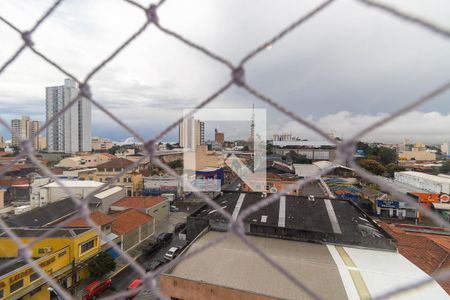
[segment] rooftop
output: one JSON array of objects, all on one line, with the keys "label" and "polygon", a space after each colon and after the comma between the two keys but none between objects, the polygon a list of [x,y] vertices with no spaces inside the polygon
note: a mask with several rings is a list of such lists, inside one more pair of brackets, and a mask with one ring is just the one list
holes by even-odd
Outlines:
[{"label": "rooftop", "polygon": [[50,225],[59,221],[61,221],[77,212],[76,204],[69,198],[60,201],[54,202],[42,207],[36,208],[30,211],[21,214],[16,216],[11,217],[5,220],[8,226],[15,227],[19,227],[23,226],[30,227],[40,227]]},{"label": "rooftop", "polygon": [[[75,237],[87,231],[91,230],[91,228],[78,228],[74,229],[70,228],[26,228],[22,227],[20,228],[11,228],[14,233],[19,237],[33,237],[31,238],[39,237],[48,231],[52,229],[52,233],[47,236],[49,237],[54,237],[58,238],[67,237]],[[0,237],[9,237],[4,231],[0,233]]]},{"label": "rooftop", "polygon": [[123,158],[115,158],[113,159],[97,166],[98,169],[108,169],[112,168],[117,169],[122,169],[127,167],[134,163],[133,162],[133,161]]},{"label": "rooftop", "polygon": [[[361,295],[368,294],[369,298],[378,296],[385,292],[430,277],[396,252],[392,252],[336,246],[252,236],[247,236],[251,243],[264,250],[266,254],[275,259],[286,270],[323,299],[359,299]],[[238,238],[233,236],[204,250],[201,255],[195,255],[181,262],[167,272],[161,279],[161,286],[163,294],[167,287],[172,287],[181,294],[171,293],[170,297],[181,298],[183,290],[175,285],[178,281],[185,280],[197,283],[196,289],[201,289],[203,284],[219,286],[235,291],[243,291],[254,295],[272,297],[278,299],[309,299],[310,297],[258,255]],[[435,281],[430,284],[415,291],[414,298],[443,299],[448,297],[446,293]],[[193,243],[185,254],[188,255],[224,234],[220,232],[209,231]],[[175,281],[172,286],[165,280],[171,277]],[[355,280],[358,276],[362,281]],[[352,270],[351,277],[348,269]]]},{"label": "rooftop", "polygon": [[[379,179],[384,181],[385,185],[390,187],[401,193],[416,193],[414,192],[421,193],[427,193],[426,191],[410,185],[393,180],[392,179],[381,176],[377,176],[378,178]],[[380,190],[381,189],[386,192],[387,191],[383,190],[384,186],[380,186]]]},{"label": "rooftop", "polygon": [[166,199],[160,196],[143,196],[141,197],[126,197],[119,200],[112,204],[112,206],[117,206],[131,208],[149,208],[166,201]]},{"label": "rooftop", "polygon": [[[281,196],[279,200],[249,215],[243,222],[248,225],[247,234],[258,235],[305,241],[313,241],[319,243],[329,243],[387,250],[396,251],[395,240],[350,201],[315,197],[313,201],[303,196]],[[214,200],[235,218],[248,207],[261,201],[264,195],[260,193],[250,193],[228,192]],[[208,205],[204,205],[191,215],[187,220],[208,219],[212,230],[227,231],[227,221],[223,216]]]},{"label": "rooftop", "polygon": [[[94,212],[90,213],[90,218],[99,226],[105,225],[106,224],[114,222],[114,218],[99,211],[92,211]],[[80,217],[67,224],[66,227],[88,227],[90,226],[83,217]]]},{"label": "rooftop", "polygon": [[413,176],[415,177],[424,179],[440,183],[443,183],[450,184],[450,178],[440,176],[432,175],[426,173],[411,171],[403,171],[401,172],[396,172],[396,174],[399,174]]},{"label": "rooftop", "polygon": [[118,213],[112,215],[115,219],[112,224],[112,231],[117,234],[120,235],[124,234],[153,219],[154,218],[138,210],[134,209],[130,209],[125,211]]},{"label": "rooftop", "polygon": [[103,199],[118,192],[122,190],[124,188],[117,186],[115,186],[101,192],[95,195],[94,197],[99,199]]},{"label": "rooftop", "polygon": [[105,184],[104,183],[96,181],[88,180],[60,180],[61,184],[57,182],[53,182],[46,185],[43,187],[61,187],[74,188],[78,187],[82,188],[85,187],[92,188],[96,188],[100,187]]}]

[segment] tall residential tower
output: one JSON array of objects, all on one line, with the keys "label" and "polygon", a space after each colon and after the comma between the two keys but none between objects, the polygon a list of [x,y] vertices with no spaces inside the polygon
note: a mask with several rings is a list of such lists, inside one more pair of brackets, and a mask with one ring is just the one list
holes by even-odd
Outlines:
[{"label": "tall residential tower", "polygon": [[[47,148],[49,152],[62,152],[67,153],[84,152],[88,152],[92,150],[91,143],[91,104],[88,99],[81,97],[79,100],[53,121],[47,129]],[[74,99],[77,97],[79,91],[76,82],[72,79],[65,79],[64,86],[46,87],[46,115],[47,121],[59,112]]]}]

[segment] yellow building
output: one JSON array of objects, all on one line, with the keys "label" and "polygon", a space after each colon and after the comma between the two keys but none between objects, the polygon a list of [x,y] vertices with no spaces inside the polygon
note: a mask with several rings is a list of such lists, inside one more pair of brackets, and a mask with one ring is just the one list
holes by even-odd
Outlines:
[{"label": "yellow building", "polygon": [[412,147],[412,151],[403,151],[399,154],[399,158],[400,160],[404,160],[427,161],[435,161],[436,159],[436,153],[430,152],[418,147],[414,147],[413,149]]},{"label": "yellow building", "polygon": [[[122,158],[117,158],[97,166],[95,171],[79,174],[78,179],[83,180],[92,180],[102,182],[108,182],[108,181],[133,163],[132,161]],[[131,170],[123,175],[117,180],[113,184],[124,187],[126,191],[126,196],[138,196],[142,195],[143,187],[143,175],[139,173],[134,170]]]},{"label": "yellow building", "polygon": [[[100,239],[96,232],[89,228],[73,228],[71,229],[57,229],[48,237],[33,244],[30,250],[33,258],[43,271],[48,274],[59,284],[63,287],[69,289],[76,283],[88,276],[87,261],[98,253],[100,249]],[[22,260],[15,262],[11,261],[19,256],[19,249],[15,242],[4,233],[0,233],[0,263],[13,262],[9,267],[0,270],[0,299],[50,299],[47,282],[37,272]],[[26,245],[44,233],[49,229],[25,229],[14,229],[15,233]]]}]

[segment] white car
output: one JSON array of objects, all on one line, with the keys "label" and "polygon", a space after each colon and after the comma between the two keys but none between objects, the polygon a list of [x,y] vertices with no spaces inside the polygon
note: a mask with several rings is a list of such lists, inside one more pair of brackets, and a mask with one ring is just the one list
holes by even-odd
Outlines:
[{"label": "white car", "polygon": [[181,248],[174,246],[176,247],[172,247],[165,253],[164,258],[169,261],[172,260],[178,255]]}]

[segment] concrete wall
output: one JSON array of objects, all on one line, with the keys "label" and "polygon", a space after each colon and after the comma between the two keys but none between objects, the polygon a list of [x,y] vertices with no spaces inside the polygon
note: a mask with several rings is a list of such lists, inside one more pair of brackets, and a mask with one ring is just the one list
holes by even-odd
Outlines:
[{"label": "concrete wall", "polygon": [[128,250],[139,243],[139,241],[140,227],[138,227],[123,235],[122,239],[122,243],[123,251],[127,251]]},{"label": "concrete wall", "polygon": [[158,224],[168,219],[169,215],[169,202],[170,201],[166,200],[165,201],[148,209],[147,209],[146,213],[154,218],[156,224]]}]

